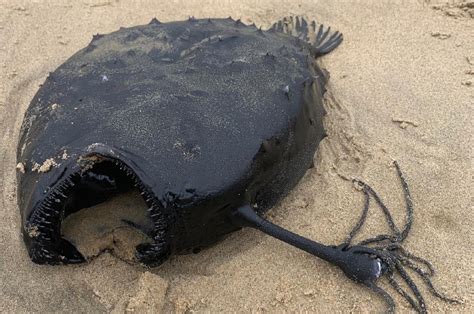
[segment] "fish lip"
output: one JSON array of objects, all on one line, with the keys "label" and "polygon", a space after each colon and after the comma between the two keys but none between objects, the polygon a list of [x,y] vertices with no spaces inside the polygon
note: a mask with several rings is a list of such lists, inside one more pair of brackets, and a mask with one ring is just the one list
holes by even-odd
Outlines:
[{"label": "fish lip", "polygon": [[65,211],[64,201],[70,196],[79,178],[93,165],[105,161],[112,162],[133,181],[133,184],[137,187],[148,206],[148,212],[150,219],[154,222],[153,241],[150,245],[138,245],[136,253],[138,261],[148,266],[157,266],[166,260],[171,254],[169,219],[152,189],[141,179],[144,173],[127,153],[100,143],[96,143],[88,146],[74,158],[66,162],[53,173],[48,173],[50,185],[45,191],[44,196],[34,204],[29,216],[23,220],[22,235],[31,259],[34,263],[51,265],[66,264],[75,264],[85,262],[86,258],[75,248],[73,244],[61,237],[61,225]]}]

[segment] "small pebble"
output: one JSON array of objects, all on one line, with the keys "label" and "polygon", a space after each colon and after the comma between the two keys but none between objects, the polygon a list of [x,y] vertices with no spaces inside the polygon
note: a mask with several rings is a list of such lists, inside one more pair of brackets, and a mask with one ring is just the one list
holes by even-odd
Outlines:
[{"label": "small pebble", "polygon": [[24,164],[20,162],[20,164],[19,162],[16,166],[16,169],[21,173],[25,173],[25,168]]}]

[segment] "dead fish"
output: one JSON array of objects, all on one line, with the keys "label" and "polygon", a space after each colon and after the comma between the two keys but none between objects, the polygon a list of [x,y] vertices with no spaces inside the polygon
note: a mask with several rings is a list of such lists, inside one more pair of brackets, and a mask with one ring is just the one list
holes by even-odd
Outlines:
[{"label": "dead fish", "polygon": [[[164,23],[154,19],[147,25],[125,28],[106,35],[95,35],[89,45],[75,54],[50,74],[31,102],[22,126],[17,159],[27,170],[18,174],[19,207],[21,212],[23,238],[32,261],[41,264],[67,264],[85,262],[85,257],[61,235],[61,222],[68,216],[80,210],[103,202],[115,195],[137,187],[147,205],[152,225],[148,233],[153,241],[136,246],[136,258],[147,266],[159,266],[173,254],[193,252],[210,245],[242,227],[252,227],[336,265],[350,278],[369,287],[384,297],[392,311],[395,305],[391,297],[375,284],[381,277],[388,277],[391,284],[420,312],[426,312],[424,299],[404,268],[412,268],[432,287],[429,277],[433,273],[423,271],[415,262],[432,269],[428,262],[406,252],[401,246],[411,227],[412,207],[408,186],[397,163],[396,167],[406,194],[408,221],[402,230],[398,229],[377,194],[366,184],[359,182],[367,198],[363,215],[346,242],[338,246],[327,246],[297,235],[266,220],[262,215],[289,192],[313,164],[313,157],[320,142],[326,135],[323,125],[323,98],[329,73],[318,66],[316,59],[335,49],[343,40],[342,34],[299,17],[279,20],[266,32],[232,19],[201,19]],[[363,225],[371,197],[386,213],[392,232],[352,245],[352,238]],[[416,296],[411,298],[393,277],[399,274]],[[434,294],[448,301],[453,301],[441,295],[433,288]],[[40,167],[48,160],[47,167]]]}]

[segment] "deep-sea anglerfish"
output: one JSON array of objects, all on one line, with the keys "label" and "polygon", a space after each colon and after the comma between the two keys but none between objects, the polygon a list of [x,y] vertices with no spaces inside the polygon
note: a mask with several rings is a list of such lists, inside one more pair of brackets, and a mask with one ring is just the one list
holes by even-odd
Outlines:
[{"label": "deep-sea anglerfish", "polygon": [[[419,312],[426,312],[424,299],[407,270],[418,274],[436,296],[453,303],[433,288],[430,278],[434,271],[428,262],[407,252],[401,245],[412,227],[412,203],[407,183],[397,163],[395,165],[405,192],[407,214],[406,225],[399,231],[387,208],[372,188],[357,180],[367,199],[361,218],[345,243],[337,246],[327,246],[297,235],[266,220],[263,214],[285,196],[313,164],[313,157],[321,140],[325,137],[323,99],[329,74],[319,67],[316,60],[336,48],[342,41],[342,34],[298,17],[282,19],[265,31],[232,19],[191,19],[163,24],[154,19],[147,25],[125,28],[106,35],[96,35],[89,45],[75,54],[50,74],[31,102],[24,119],[18,150],[18,161],[25,170],[18,173],[18,198],[22,221],[23,238],[32,261],[42,264],[60,264],[79,263],[87,260],[73,244],[61,236],[61,223],[69,215],[132,189],[138,189],[147,205],[152,227],[148,234],[151,241],[136,246],[136,257],[143,264],[156,267],[166,261],[170,255],[196,251],[243,227],[252,227],[336,265],[350,278],[369,287],[385,298],[391,311],[395,304],[388,293],[375,283],[383,276]],[[374,237],[353,245],[350,241],[363,225],[370,200],[374,200],[384,212],[393,233]],[[397,277],[408,285],[413,297],[403,289]]]}]

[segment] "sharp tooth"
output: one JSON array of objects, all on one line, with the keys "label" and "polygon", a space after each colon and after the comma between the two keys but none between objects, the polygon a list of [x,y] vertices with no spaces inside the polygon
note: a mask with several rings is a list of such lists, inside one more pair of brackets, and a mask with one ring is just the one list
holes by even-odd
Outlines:
[{"label": "sharp tooth", "polygon": [[56,194],[61,197],[64,198],[68,197],[62,192],[64,191],[57,191]]},{"label": "sharp tooth", "polygon": [[54,232],[53,228],[46,225],[38,225],[38,229],[43,233],[43,232],[50,233],[54,233]]}]

